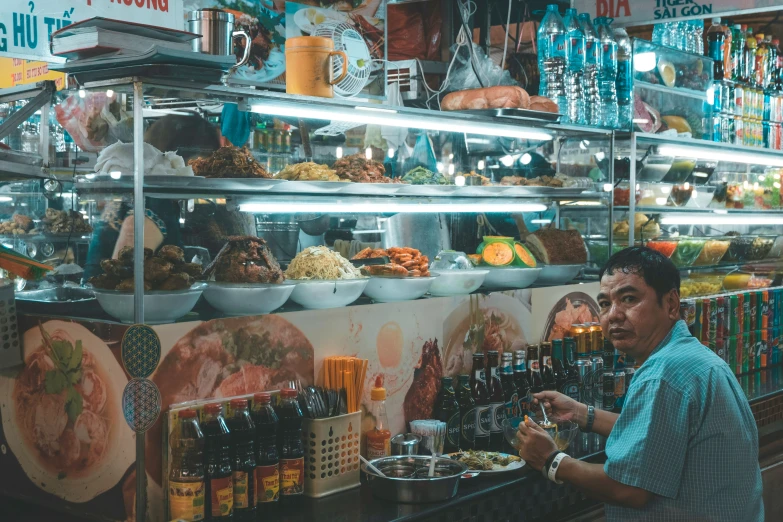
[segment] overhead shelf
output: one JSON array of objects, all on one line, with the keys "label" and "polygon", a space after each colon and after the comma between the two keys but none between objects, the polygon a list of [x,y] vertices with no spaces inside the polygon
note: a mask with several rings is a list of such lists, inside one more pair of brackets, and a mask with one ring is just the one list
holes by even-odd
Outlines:
[{"label": "overhead shelf", "polygon": [[757,147],[742,146],[704,140],[659,134],[641,133],[637,132],[632,134],[628,133],[617,133],[617,139],[627,139],[634,136],[638,145],[654,145],[658,147],[658,153],[667,156],[689,157],[697,159],[729,162],[736,163],[745,163],[753,165],[763,165],[773,167],[783,167],[783,151],[774,150]]}]

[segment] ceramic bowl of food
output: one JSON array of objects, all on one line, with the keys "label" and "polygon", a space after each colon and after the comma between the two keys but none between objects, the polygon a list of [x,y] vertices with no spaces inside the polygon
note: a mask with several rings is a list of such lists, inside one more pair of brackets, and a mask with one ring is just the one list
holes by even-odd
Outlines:
[{"label": "ceramic bowl of food", "polygon": [[340,307],[349,305],[359,298],[369,282],[369,278],[358,278],[356,279],[334,280],[286,280],[295,286],[289,298],[306,309],[323,309]]},{"label": "ceramic bowl of food", "polygon": [[487,268],[487,274],[483,283],[484,287],[490,289],[497,289],[508,288],[521,289],[529,287],[536,282],[541,275],[543,269],[539,268],[496,267]]},{"label": "ceramic bowl of food", "polygon": [[571,281],[579,274],[583,266],[584,265],[579,264],[573,265],[543,265],[541,272],[536,281],[536,284],[544,286],[562,285]]},{"label": "ceramic bowl of food", "polygon": [[374,277],[370,278],[364,290],[365,295],[377,302],[394,302],[418,299],[428,292],[436,277]]},{"label": "ceramic bowl of food", "polygon": [[430,294],[434,296],[444,296],[467,295],[477,290],[484,282],[489,270],[481,269],[457,270],[431,270],[431,274],[438,277],[432,284],[429,290]]},{"label": "ceramic bowl of food", "polygon": [[234,283],[214,282],[209,282],[203,292],[204,297],[210,305],[227,315],[236,316],[267,314],[281,307],[290,297],[296,286],[292,284]]},{"label": "ceramic bowl of food", "polygon": [[[197,283],[189,289],[174,291],[147,291],[144,295],[144,324],[164,324],[173,322],[190,312],[197,302],[206,286],[204,283]],[[96,298],[102,309],[108,314],[124,323],[134,324],[134,294],[115,290],[106,290],[94,288]]]}]

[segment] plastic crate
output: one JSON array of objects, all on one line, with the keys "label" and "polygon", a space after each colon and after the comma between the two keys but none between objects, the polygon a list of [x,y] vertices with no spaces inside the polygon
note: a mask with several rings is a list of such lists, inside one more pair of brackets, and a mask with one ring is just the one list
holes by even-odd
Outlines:
[{"label": "plastic crate", "polygon": [[303,419],[303,434],[305,449],[305,473],[304,494],[309,497],[317,498],[360,486],[360,461],[359,457],[361,436],[361,412],[354,413],[323,419]]},{"label": "plastic crate", "polygon": [[23,364],[22,349],[22,344],[19,336],[15,303],[14,285],[12,281],[5,279],[0,279],[0,369],[4,369],[14,367]]}]

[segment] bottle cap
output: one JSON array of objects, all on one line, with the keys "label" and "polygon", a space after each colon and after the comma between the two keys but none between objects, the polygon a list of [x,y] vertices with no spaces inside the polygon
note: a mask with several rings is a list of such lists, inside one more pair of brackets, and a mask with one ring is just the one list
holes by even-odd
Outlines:
[{"label": "bottle cap", "polygon": [[260,403],[262,404],[271,403],[271,394],[268,392],[260,392],[255,394],[253,398],[254,402]]},{"label": "bottle cap", "polygon": [[210,403],[206,405],[205,404],[204,409],[205,413],[210,414],[218,414],[222,412],[222,404],[220,403]]},{"label": "bottle cap", "polygon": [[450,386],[452,385],[453,381],[452,377],[443,376],[441,379],[443,385]]},{"label": "bottle cap", "polygon": [[231,407],[236,409],[241,408],[246,408],[248,407],[248,403],[247,399],[239,398],[235,399],[231,399],[230,404]]},{"label": "bottle cap", "polygon": [[196,416],[196,411],[192,409],[185,409],[180,411],[178,415],[180,419],[195,418]]},{"label": "bottle cap", "polygon": [[371,400],[375,401],[386,400],[386,389],[382,387],[374,387],[371,391]]},{"label": "bottle cap", "polygon": [[720,24],[721,20],[719,17],[715,17],[717,18],[712,18],[712,23],[718,25],[716,24]]},{"label": "bottle cap", "polygon": [[742,27],[741,24],[734,24],[734,29],[740,29],[741,31]]},{"label": "bottle cap", "polygon": [[297,392],[295,389],[291,388],[285,388],[280,390],[280,393],[283,398],[294,398],[297,396]]}]

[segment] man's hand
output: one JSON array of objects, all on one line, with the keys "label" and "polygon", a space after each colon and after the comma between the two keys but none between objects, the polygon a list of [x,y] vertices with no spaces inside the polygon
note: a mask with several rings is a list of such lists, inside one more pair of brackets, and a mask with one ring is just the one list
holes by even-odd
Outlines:
[{"label": "man's hand", "polygon": [[540,471],[543,467],[547,459],[552,453],[558,449],[553,439],[538,424],[526,417],[525,421],[520,423],[518,428],[517,437],[521,443],[519,450],[519,456],[527,462],[532,468]]},{"label": "man's hand", "polygon": [[[534,405],[543,404],[548,418],[557,422],[568,421],[574,422],[582,426],[586,419],[586,406],[560,393],[552,391],[545,391],[533,395],[534,399]],[[536,408],[536,412],[540,408]]]}]

